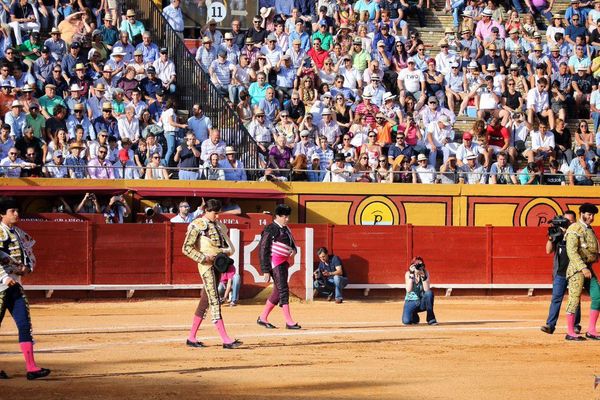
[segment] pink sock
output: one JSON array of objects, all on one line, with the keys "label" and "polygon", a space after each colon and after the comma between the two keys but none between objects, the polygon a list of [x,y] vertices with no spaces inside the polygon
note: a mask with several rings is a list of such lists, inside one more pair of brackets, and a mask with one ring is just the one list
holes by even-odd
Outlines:
[{"label": "pink sock", "polygon": [[268,322],[268,317],[270,313],[275,306],[275,305],[268,300],[267,301],[264,308],[262,313],[260,316],[261,321],[266,322]]},{"label": "pink sock", "polygon": [[590,310],[589,324],[588,331],[591,335],[597,335],[596,327],[596,323],[600,314],[600,310]]},{"label": "pink sock", "polygon": [[193,323],[189,333],[188,340],[192,342],[196,342],[197,341],[196,336],[198,330],[201,324],[203,319],[201,317],[195,316],[194,315]]},{"label": "pink sock", "polygon": [[573,313],[568,313],[566,314],[567,324],[567,334],[570,336],[577,336],[574,329],[575,321],[575,314]]},{"label": "pink sock", "polygon": [[233,342],[233,341],[228,335],[225,329],[225,327],[222,319],[218,319],[215,323],[216,328],[223,342],[224,343],[228,344]]},{"label": "pink sock", "polygon": [[33,346],[33,342],[21,342],[20,347],[24,357],[26,364],[26,368],[28,372],[35,372],[41,369],[35,364]]},{"label": "pink sock", "polygon": [[296,324],[292,318],[290,313],[289,304],[286,304],[282,306],[282,308],[285,320],[286,320],[286,324],[290,325],[294,325]]}]

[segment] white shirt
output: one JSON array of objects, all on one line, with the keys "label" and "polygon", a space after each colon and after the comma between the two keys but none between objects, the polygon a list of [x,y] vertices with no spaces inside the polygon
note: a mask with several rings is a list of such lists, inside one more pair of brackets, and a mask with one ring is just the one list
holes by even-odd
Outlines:
[{"label": "white shirt", "polygon": [[344,81],[344,87],[354,90],[356,90],[358,86],[358,82],[362,82],[362,80],[359,71],[354,68],[349,69],[349,70],[344,67],[339,67],[339,74],[343,76],[345,80]]},{"label": "white shirt", "polygon": [[318,134],[326,137],[328,142],[333,144],[336,140],[341,134],[338,123],[332,119],[329,123],[325,123],[324,119],[317,124],[319,132]]},{"label": "white shirt", "polygon": [[472,142],[470,147],[468,148],[463,144],[459,145],[456,152],[456,156],[457,160],[459,160],[464,164],[468,163],[467,162],[467,156],[474,154],[476,155],[485,153],[483,148],[482,148],[477,144]]},{"label": "white shirt", "polygon": [[413,93],[421,90],[421,82],[425,82],[424,76],[421,70],[415,69],[414,71],[410,71],[408,67],[401,70],[397,80],[403,81],[404,87],[407,91]]},{"label": "white shirt", "polygon": [[415,167],[415,171],[417,174],[418,180],[420,183],[427,184],[433,184],[435,181],[436,175],[435,168],[430,165],[427,165],[427,167],[423,167],[419,166]]},{"label": "white shirt", "polygon": [[432,140],[436,147],[440,147],[444,146],[443,139],[448,139],[451,141],[454,136],[454,132],[448,127],[441,129],[437,121],[432,121],[427,127],[427,134],[431,136]]},{"label": "white shirt", "polygon": [[157,77],[161,79],[164,84],[171,81],[172,77],[176,75],[176,71],[174,63],[168,59],[166,62],[162,62],[160,58],[155,60],[153,64],[157,74]]},{"label": "white shirt", "polygon": [[540,131],[534,131],[531,136],[532,142],[532,150],[536,150],[542,147],[548,147],[555,148],[555,141],[554,134],[550,131],[546,131],[543,139]]},{"label": "white shirt", "polygon": [[527,109],[532,109],[533,107],[534,112],[540,112],[549,106],[549,98],[548,93],[544,91],[544,92],[540,93],[537,87],[530,89],[527,95]]},{"label": "white shirt", "polygon": [[128,121],[126,116],[122,116],[122,117],[118,119],[118,128],[121,139],[128,138],[133,142],[137,141],[140,135],[139,126],[139,120],[134,116],[131,121],[132,122]]}]

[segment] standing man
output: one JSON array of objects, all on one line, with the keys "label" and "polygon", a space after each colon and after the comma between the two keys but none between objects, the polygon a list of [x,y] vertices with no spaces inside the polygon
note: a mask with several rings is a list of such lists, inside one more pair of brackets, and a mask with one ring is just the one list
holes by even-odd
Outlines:
[{"label": "standing man", "polygon": [[571,341],[584,341],[585,338],[575,333],[575,319],[586,278],[590,280],[589,289],[591,300],[590,320],[586,337],[593,340],[600,340],[600,336],[596,331],[596,324],[600,311],[600,287],[591,265],[598,260],[598,253],[599,249],[598,240],[591,226],[598,211],[597,207],[590,203],[584,203],[579,207],[580,217],[578,221],[570,226],[565,234],[567,254],[569,261],[566,273],[566,278],[568,282],[569,294],[566,310],[567,314],[567,334],[565,339]]},{"label": "standing man", "polygon": [[218,275],[213,264],[218,254],[223,253],[228,256],[234,253],[235,249],[227,233],[227,228],[221,222],[217,221],[217,217],[222,207],[221,200],[211,199],[206,202],[205,214],[193,221],[188,227],[182,250],[183,254],[190,258],[198,263],[198,269],[204,285],[199,303],[193,320],[193,324],[186,342],[187,346],[198,348],[205,346],[202,342],[197,341],[196,334],[205,316],[206,310],[210,307],[210,314],[223,343],[223,349],[234,349],[242,345],[241,341],[231,339],[227,334],[221,314],[221,307],[218,294]]},{"label": "standing man", "polygon": [[277,327],[268,322],[268,317],[273,308],[280,303],[286,322],[286,329],[300,329],[301,327],[292,318],[290,313],[289,304],[288,269],[290,265],[289,260],[295,256],[297,249],[293,238],[291,232],[287,226],[291,212],[290,206],[283,204],[276,206],[274,221],[263,230],[259,246],[260,256],[260,264],[266,283],[273,277],[274,287],[273,292],[267,300],[262,313],[257,320],[257,324],[263,326],[268,329],[274,329]]},{"label": "standing man", "polygon": [[345,275],[341,261],[336,255],[329,255],[327,248],[321,247],[316,251],[320,261],[317,271],[315,271],[316,279],[314,283],[314,287],[319,293],[327,296],[329,301],[335,294],[335,301],[338,305],[343,302],[342,290],[348,284],[348,279]]},{"label": "standing man", "polygon": [[[52,372],[48,369],[38,367],[35,362],[34,357],[31,319],[28,301],[21,283],[21,277],[33,271],[35,260],[32,250],[34,242],[30,236],[14,225],[19,221],[18,205],[14,199],[2,197],[0,202],[0,324],[7,310],[11,313],[18,329],[20,347],[25,359],[27,372],[27,379],[32,380],[48,376]],[[0,371],[0,378],[7,378],[4,372]]]},{"label": "standing man", "polygon": [[179,211],[177,215],[170,219],[170,222],[175,223],[191,223],[195,219],[203,214],[205,205],[203,198],[202,203],[195,212],[190,212],[190,206],[188,202],[184,201],[180,202],[178,207]]},{"label": "standing man", "polygon": [[[540,328],[542,332],[549,334],[553,334],[557,323],[564,295],[567,288],[566,272],[569,264],[569,259],[567,255],[566,243],[564,235],[567,229],[562,226],[558,228],[561,232],[560,236],[549,236],[546,245],[546,254],[554,253],[553,264],[553,282],[552,299],[546,324]],[[576,222],[576,215],[574,211],[568,210],[562,215],[568,222],[568,227]],[[581,317],[579,305],[575,317],[575,333],[579,333],[581,329],[579,324]]]}]

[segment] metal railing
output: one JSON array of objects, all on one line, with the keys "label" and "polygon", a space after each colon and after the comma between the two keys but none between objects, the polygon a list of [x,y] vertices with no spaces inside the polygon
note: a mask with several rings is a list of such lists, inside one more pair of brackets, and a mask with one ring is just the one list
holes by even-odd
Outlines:
[{"label": "metal railing", "polygon": [[200,104],[203,108],[204,114],[210,118],[213,126],[221,131],[221,139],[229,145],[237,147],[239,157],[247,168],[258,168],[258,147],[255,140],[249,134],[235,110],[228,106],[227,100],[217,90],[207,73],[203,70],[191,52],[187,48],[181,35],[174,31],[163,16],[161,11],[152,0],[125,0],[127,7],[135,9],[139,19],[144,21],[147,30],[152,32],[154,40],[160,47],[166,47],[169,51],[169,57],[175,65],[177,77],[176,82],[177,89],[174,94],[179,109],[192,110],[193,104]]}]

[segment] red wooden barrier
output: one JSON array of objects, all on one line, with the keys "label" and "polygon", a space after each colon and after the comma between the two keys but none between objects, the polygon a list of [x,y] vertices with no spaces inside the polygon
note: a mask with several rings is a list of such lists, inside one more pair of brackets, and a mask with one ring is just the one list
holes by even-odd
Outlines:
[{"label": "red wooden barrier", "polygon": [[[403,284],[405,271],[410,259],[417,254],[423,257],[431,273],[433,283],[441,284],[535,284],[550,283],[552,258],[544,252],[546,236],[546,228],[484,227],[343,226],[313,225],[314,263],[318,260],[316,253],[318,247],[325,246],[341,258],[352,284]],[[36,272],[27,278],[26,284],[53,285],[130,284],[200,284],[196,264],[180,253],[187,226],[183,224],[97,224],[89,222],[21,222],[20,226],[32,235],[36,241],[35,252],[38,260]],[[245,290],[257,291],[265,287],[259,265],[257,241],[263,226],[240,229],[239,263]],[[300,250],[291,269],[290,287],[297,296],[304,297],[306,272],[305,259],[306,246],[305,225],[296,225],[291,227]]]}]

